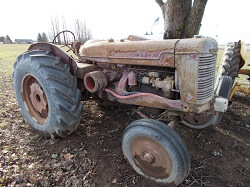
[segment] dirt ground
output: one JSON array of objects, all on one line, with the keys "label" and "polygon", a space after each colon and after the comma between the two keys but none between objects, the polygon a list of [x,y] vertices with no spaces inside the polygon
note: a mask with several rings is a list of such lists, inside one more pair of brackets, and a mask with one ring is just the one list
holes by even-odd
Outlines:
[{"label": "dirt ground", "polygon": [[[109,110],[101,108],[93,101],[83,102],[84,110],[78,130],[67,138],[53,140],[44,138],[32,130],[22,117],[13,92],[11,77],[6,77],[3,73],[0,77],[1,81],[0,90],[0,180],[0,186],[148,186],[153,187],[158,185],[146,180],[134,172],[124,158],[122,153],[120,140],[124,129],[130,123],[139,117],[128,109]],[[177,126],[177,130],[186,143],[189,149],[192,162],[190,173],[186,179],[180,186],[249,186],[250,181],[250,98],[238,93],[233,99],[233,103],[225,114],[221,123],[215,128],[210,127],[203,130],[194,130],[181,125]]]}]

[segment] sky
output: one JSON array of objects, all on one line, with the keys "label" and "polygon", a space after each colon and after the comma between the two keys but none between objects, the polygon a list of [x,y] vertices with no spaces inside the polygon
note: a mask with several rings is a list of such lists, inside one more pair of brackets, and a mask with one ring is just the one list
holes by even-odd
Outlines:
[{"label": "sky", "polygon": [[[36,40],[38,33],[44,32],[47,33],[51,30],[51,18],[60,17],[64,17],[70,30],[72,30],[73,20],[78,19],[85,21],[87,26],[91,29],[93,38],[105,39],[112,38],[118,39],[125,38],[130,34],[143,35],[147,32],[151,32],[160,34],[163,30],[163,21],[161,11],[155,0],[69,0],[43,0],[39,1],[31,0],[1,0],[0,9],[0,36],[5,36],[8,34],[12,40],[17,39],[31,39]],[[209,36],[217,39],[219,43],[226,43],[232,41],[236,41],[240,39],[250,44],[250,25],[248,21],[250,2],[249,0],[208,0],[202,23],[200,34],[205,36]],[[160,21],[158,25],[152,26],[154,22],[160,16]]]}]

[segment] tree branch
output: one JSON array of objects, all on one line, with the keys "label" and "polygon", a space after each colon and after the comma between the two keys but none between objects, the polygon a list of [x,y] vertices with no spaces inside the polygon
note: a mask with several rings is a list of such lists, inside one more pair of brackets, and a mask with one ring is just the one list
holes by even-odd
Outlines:
[{"label": "tree branch", "polygon": [[193,37],[195,35],[199,34],[200,26],[201,28],[201,23],[204,13],[206,5],[208,0],[194,0],[193,5],[191,9],[190,13],[187,20],[186,20],[184,32],[182,37],[187,38],[185,37],[189,38]]},{"label": "tree branch", "polygon": [[162,7],[164,4],[165,3],[161,0],[155,0],[155,1],[160,7],[161,9]]},{"label": "tree branch", "polygon": [[159,6],[161,9],[164,20],[165,18],[165,3],[161,0],[155,0],[155,1]]}]

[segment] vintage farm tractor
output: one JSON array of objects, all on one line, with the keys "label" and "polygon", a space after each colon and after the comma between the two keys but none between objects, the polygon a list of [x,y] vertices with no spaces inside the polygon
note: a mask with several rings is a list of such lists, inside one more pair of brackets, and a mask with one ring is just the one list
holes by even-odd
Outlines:
[{"label": "vintage farm tractor", "polygon": [[81,117],[82,107],[82,100],[93,98],[98,100],[132,105],[144,109],[148,112],[157,113],[165,111],[169,120],[169,125],[154,119],[143,119],[132,122],[125,130],[122,140],[122,148],[124,155],[135,171],[141,175],[158,183],[176,185],[180,184],[188,174],[190,169],[190,159],[187,147],[182,139],[173,129],[173,125],[180,122],[192,128],[198,129],[218,124],[228,106],[228,98],[238,69],[243,60],[240,53],[241,42],[232,43],[227,46],[227,51],[224,56],[217,85],[215,85],[215,72],[217,52],[217,43],[214,39],[198,36],[188,39],[176,39],[157,41],[148,40],[139,37],[131,36],[126,40],[117,41],[111,40],[91,40],[82,45],[79,41],[74,41],[70,48],[78,58],[77,60],[52,43],[39,43],[31,45],[27,51],[19,56],[14,66],[13,80],[17,101],[24,117],[32,128],[45,136],[56,137],[64,137],[76,130]]}]

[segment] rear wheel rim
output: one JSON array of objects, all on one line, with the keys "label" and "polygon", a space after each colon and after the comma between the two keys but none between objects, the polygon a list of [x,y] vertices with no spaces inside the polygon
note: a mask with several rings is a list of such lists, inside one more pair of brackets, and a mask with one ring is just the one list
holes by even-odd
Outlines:
[{"label": "rear wheel rim", "polygon": [[29,74],[25,76],[22,81],[22,87],[21,89],[23,102],[24,102],[28,112],[32,119],[36,121],[39,125],[44,125],[48,117],[48,104],[47,100],[46,95],[42,87],[36,78]]},{"label": "rear wheel rim", "polygon": [[172,167],[172,162],[170,156],[161,144],[159,144],[156,140],[146,137],[137,137],[132,140],[130,147],[130,150],[131,154],[136,166],[139,167],[142,172],[150,177],[159,178],[163,179],[168,177],[171,171]]}]

